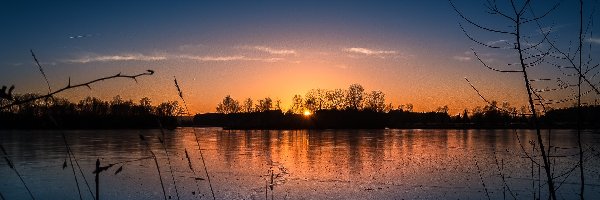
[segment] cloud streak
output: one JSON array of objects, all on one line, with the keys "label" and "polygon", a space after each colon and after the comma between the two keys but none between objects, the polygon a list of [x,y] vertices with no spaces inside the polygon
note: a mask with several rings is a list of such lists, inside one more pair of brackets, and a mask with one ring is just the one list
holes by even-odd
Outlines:
[{"label": "cloud streak", "polygon": [[295,50],[291,49],[277,49],[265,46],[243,46],[239,48],[246,49],[248,49],[260,51],[275,55],[296,55],[297,53]]},{"label": "cloud streak", "polygon": [[271,62],[283,61],[283,58],[275,57],[250,57],[242,55],[228,55],[220,56],[200,55],[178,54],[149,55],[137,53],[130,53],[128,54],[102,55],[87,55],[74,59],[63,60],[63,62],[70,63],[76,63],[83,64],[97,62],[122,62],[145,61],[156,61],[179,60],[191,60],[203,62],[221,62],[244,61]]},{"label": "cloud streak", "polygon": [[193,60],[205,62],[216,62],[237,61],[256,61],[271,62],[275,62],[283,60],[283,58],[258,58],[248,57],[240,55],[230,56],[204,56],[185,55],[181,55],[176,58]]},{"label": "cloud streak", "polygon": [[591,43],[598,44],[600,44],[600,38],[588,38],[587,41]]},{"label": "cloud streak", "polygon": [[471,61],[472,59],[472,57],[466,56],[455,56],[451,57],[455,60],[457,60],[463,62]]},{"label": "cloud streak", "polygon": [[80,58],[74,59],[66,60],[66,62],[75,63],[82,63],[99,62],[103,62],[126,61],[156,61],[165,60],[168,58],[165,56],[152,56],[140,54],[123,54],[121,55],[87,55]]},{"label": "cloud streak", "polygon": [[371,56],[377,56],[388,55],[397,54],[397,52],[396,51],[388,50],[377,50],[365,48],[357,47],[353,47],[351,48],[344,48],[343,51],[351,53],[361,54]]}]

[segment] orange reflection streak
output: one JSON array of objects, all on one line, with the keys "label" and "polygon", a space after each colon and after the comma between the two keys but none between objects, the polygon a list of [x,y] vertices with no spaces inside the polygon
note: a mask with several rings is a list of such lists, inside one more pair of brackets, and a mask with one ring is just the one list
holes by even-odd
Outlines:
[{"label": "orange reflection streak", "polygon": [[[413,192],[422,192],[430,190],[461,190],[479,187],[478,176],[474,163],[478,162],[484,176],[496,176],[496,168],[493,151],[504,162],[507,168],[511,167],[520,173],[527,160],[521,158],[514,152],[506,152],[507,149],[516,150],[520,148],[511,130],[499,135],[489,134],[479,134],[475,131],[399,130],[327,130],[321,131],[299,130],[267,131],[234,131],[211,129],[198,132],[209,164],[209,169],[217,181],[227,185],[222,187],[239,187],[251,190],[260,188],[266,182],[270,181],[269,171],[273,170],[275,187],[286,190],[292,197],[305,198],[305,192],[317,190],[322,187],[331,187],[333,191],[355,194],[366,188],[371,189],[390,187],[404,189],[426,187]],[[183,142],[188,150],[197,148],[193,136],[186,136]],[[529,141],[532,136],[523,134],[521,141]],[[488,183],[489,188],[498,186]]]}]

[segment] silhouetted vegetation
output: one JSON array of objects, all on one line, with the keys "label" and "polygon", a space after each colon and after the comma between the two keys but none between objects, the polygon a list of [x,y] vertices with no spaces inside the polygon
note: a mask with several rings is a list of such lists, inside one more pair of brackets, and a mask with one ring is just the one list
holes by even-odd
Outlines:
[{"label": "silhouetted vegetation", "polygon": [[[393,128],[446,128],[469,129],[475,128],[482,129],[531,128],[535,128],[531,115],[527,113],[529,109],[525,107],[518,109],[505,102],[500,105],[495,101],[483,107],[477,107],[470,111],[465,109],[461,114],[455,115],[448,114],[449,106],[443,106],[431,112],[413,112],[413,104],[402,105],[395,107],[385,103],[385,94],[380,91],[365,92],[361,85],[353,84],[346,90],[338,89],[332,90],[314,89],[309,91],[305,96],[295,95],[289,108],[286,112],[272,105],[271,98],[262,99],[252,108],[252,99],[247,98],[242,105],[228,94],[217,106],[217,113],[198,114],[194,118],[194,124],[198,126],[214,126],[232,129],[370,129]],[[561,109],[550,110],[540,117],[541,126],[549,128],[573,128],[577,126],[576,108],[565,108]],[[587,121],[582,124],[584,128],[599,128],[600,106],[589,106],[584,108]]]},{"label": "silhouetted vegetation", "polygon": [[[175,101],[164,102],[154,106],[151,105],[151,100],[145,96],[137,102],[122,99],[118,94],[110,101],[106,101],[93,97],[87,97],[76,103],[71,102],[66,99],[57,97],[47,98],[39,98],[35,100],[20,104],[10,106],[0,111],[1,129],[53,129],[59,127],[63,129],[93,129],[116,128],[160,128],[161,125],[166,128],[173,128],[177,126],[177,120],[175,117],[180,115],[183,111],[182,107]],[[25,94],[21,95],[13,95],[14,101],[36,98],[43,95],[33,94]],[[0,106],[8,105],[10,102],[3,99],[0,102]],[[156,123],[158,119],[161,123]]]},{"label": "silhouetted vegetation", "polygon": [[[309,116],[288,112],[284,113],[279,110],[273,110],[261,112],[241,113],[213,113],[199,114],[194,117],[195,126],[208,126],[223,127],[229,129],[372,129],[391,128],[410,129],[414,128],[427,129],[433,128],[472,129],[505,129],[520,128],[529,129],[534,127],[530,116],[517,114],[513,114],[486,106],[485,110],[475,108],[473,113],[469,115],[464,114],[452,116],[443,112],[415,112],[397,109],[393,109],[388,112],[379,112],[367,110],[319,110]],[[577,126],[577,108],[562,108],[548,111],[545,115],[541,116],[541,127],[546,128],[557,128],[572,129]],[[582,127],[586,129],[600,129],[600,106],[588,106],[583,108],[586,121],[582,122]]]}]

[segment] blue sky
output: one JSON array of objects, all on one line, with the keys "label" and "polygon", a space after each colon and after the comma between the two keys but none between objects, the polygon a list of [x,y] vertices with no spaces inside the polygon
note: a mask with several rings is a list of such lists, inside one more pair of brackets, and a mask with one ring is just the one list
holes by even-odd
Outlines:
[{"label": "blue sky", "polygon": [[[463,79],[467,77],[492,99],[522,105],[524,101],[522,82],[519,76],[495,73],[482,67],[472,54],[471,48],[475,49],[483,59],[497,65],[515,62],[511,51],[492,51],[470,41],[459,28],[458,23],[465,25],[467,31],[487,43],[509,45],[513,40],[509,37],[487,33],[469,25],[455,13],[448,1],[141,1],[3,1],[0,5],[0,41],[1,85],[16,84],[18,93],[33,92],[44,93],[45,84],[29,53],[29,49],[33,49],[43,64],[53,88],[63,87],[70,76],[75,81],[83,81],[120,72],[135,73],[150,69],[157,71],[156,76],[145,78],[137,84],[125,80],[103,83],[92,90],[85,89],[64,93],[64,97],[76,100],[86,96],[96,96],[107,99],[118,94],[135,100],[147,95],[156,102],[178,99],[172,84],[173,75],[177,77],[189,99],[190,107],[197,112],[210,112],[222,97],[229,94],[238,99],[249,97],[255,99],[269,97],[289,102],[294,94],[303,94],[313,88],[333,89],[346,87],[352,83],[360,83],[368,90],[381,90],[387,94],[387,100],[395,105],[413,103],[417,110],[432,110],[439,106],[448,105],[454,111],[485,105]],[[566,1],[542,22],[545,27],[553,27],[551,36],[566,50],[577,38],[577,4]],[[506,21],[485,13],[483,1],[455,1],[458,8],[471,18],[485,25],[510,29]],[[559,77],[563,73],[550,66],[541,66],[531,70],[538,77]],[[552,6],[554,1],[534,1],[534,13],[541,13]],[[597,47],[600,40],[592,35],[585,44]],[[539,31],[533,26],[525,31],[534,40]],[[586,1],[586,15],[592,8],[594,1]],[[553,96],[569,96],[565,91]],[[589,30],[597,32],[598,26]]]}]

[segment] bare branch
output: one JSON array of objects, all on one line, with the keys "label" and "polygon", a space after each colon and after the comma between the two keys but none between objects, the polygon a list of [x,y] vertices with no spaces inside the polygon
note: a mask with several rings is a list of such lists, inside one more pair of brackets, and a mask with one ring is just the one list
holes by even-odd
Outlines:
[{"label": "bare branch", "polygon": [[472,21],[462,14],[456,7],[452,1],[453,0],[449,0],[450,3],[453,8],[459,16],[472,25],[476,27],[487,31],[504,34],[508,34],[515,35],[515,33],[511,32],[498,30],[485,27],[478,24]]},{"label": "bare branch", "polygon": [[496,14],[506,18],[513,22],[517,21],[512,17],[507,15],[499,10],[496,3],[495,4],[495,0],[494,3],[493,3],[489,1],[486,2],[490,5],[486,5],[486,7],[490,10],[489,14],[496,15]]},{"label": "bare branch", "polygon": [[45,73],[43,69],[35,55],[33,51],[33,50],[30,49],[31,54],[38,67],[39,70],[43,76],[47,84],[49,93],[51,93],[52,92],[49,82]]},{"label": "bare branch", "polygon": [[[525,24],[530,22],[537,21],[545,17],[552,12],[558,8],[561,2],[559,2],[552,7],[552,8],[547,11],[542,15],[538,17],[535,17],[531,19],[526,20],[520,23],[521,24]],[[524,12],[523,11],[525,7],[523,7],[523,10],[520,12]],[[531,7],[530,8],[531,10]]]},{"label": "bare branch", "polygon": [[[559,53],[563,55],[566,59],[572,66],[572,68],[576,70],[581,79],[589,85],[596,93],[596,94],[600,94],[600,90],[596,87],[597,86],[589,81],[589,80],[582,71],[582,69],[578,67],[576,63],[575,62],[575,58],[570,57],[568,54],[558,48],[553,42],[548,39],[547,35],[545,35],[544,38],[551,46],[553,48]],[[538,19],[534,18],[534,20],[536,23],[539,29],[542,29]],[[580,55],[581,53],[581,48],[577,48],[579,49],[575,52],[577,53],[578,51]],[[532,14],[534,14],[532,9],[530,7]]]},{"label": "bare branch", "polygon": [[501,72],[511,73],[512,72],[521,72],[523,71],[517,70],[501,70],[494,68],[493,68],[489,66],[480,58],[476,52],[472,49],[473,52],[476,58],[487,68],[494,71]]},{"label": "bare branch", "polygon": [[497,109],[510,114],[519,114],[519,113],[511,111],[498,107],[494,104],[486,99],[474,85],[465,77],[465,79],[467,82],[485,102],[493,108]]},{"label": "bare branch", "polygon": [[527,0],[522,7],[519,12],[518,16],[522,16],[525,10],[525,8],[527,8],[530,4],[531,0]]},{"label": "bare branch", "polygon": [[14,101],[8,104],[1,107],[0,106],[0,110],[2,110],[13,106],[30,102],[34,101],[39,99],[50,98],[54,95],[65,91],[68,90],[80,87],[87,87],[91,90],[91,85],[97,82],[98,82],[111,79],[122,78],[127,78],[131,79],[136,80],[136,77],[153,75],[155,71],[151,70],[147,70],[146,72],[134,75],[124,75],[120,73],[116,74],[116,75],[100,78],[84,83],[73,85],[70,84],[70,78],[68,85],[60,89],[50,93],[46,95],[39,96],[23,100]]},{"label": "bare branch", "polygon": [[464,28],[460,22],[459,25],[459,26],[463,32],[469,39],[478,44],[489,48],[497,49],[502,48],[497,46],[492,46],[479,41],[470,36]]}]

